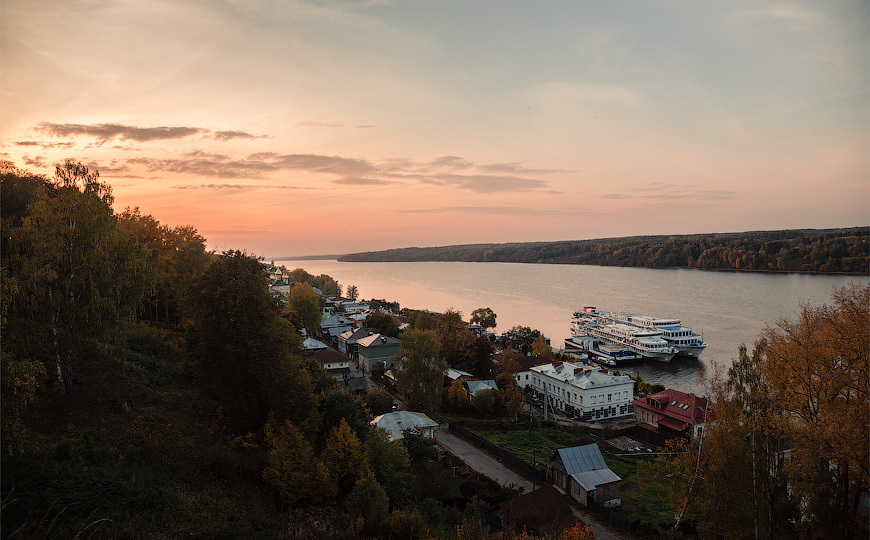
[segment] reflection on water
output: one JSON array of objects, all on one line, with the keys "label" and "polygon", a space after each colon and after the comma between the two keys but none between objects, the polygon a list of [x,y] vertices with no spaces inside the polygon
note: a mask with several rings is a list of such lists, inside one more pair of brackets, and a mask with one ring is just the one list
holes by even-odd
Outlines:
[{"label": "reflection on water", "polygon": [[572,313],[587,305],[602,309],[682,319],[683,324],[702,334],[708,346],[699,359],[675,358],[671,364],[647,363],[626,367],[624,371],[638,371],[646,381],[686,391],[704,392],[697,375],[710,378],[716,366],[725,374],[743,342],[750,350],[766,325],[774,325],[782,318],[795,318],[803,303],[830,304],[833,290],[851,283],[868,284],[867,276],[816,276],[797,274],[766,274],[565,265],[439,262],[423,263],[341,263],[333,260],[275,261],[291,269],[301,267],[313,275],[328,274],[345,286],[356,285],[362,299],[380,298],[398,302],[404,307],[442,311],[451,308],[461,311],[467,319],[475,308],[490,307],[497,315],[497,333],[518,325],[539,329],[558,348],[570,334],[569,325]]}]

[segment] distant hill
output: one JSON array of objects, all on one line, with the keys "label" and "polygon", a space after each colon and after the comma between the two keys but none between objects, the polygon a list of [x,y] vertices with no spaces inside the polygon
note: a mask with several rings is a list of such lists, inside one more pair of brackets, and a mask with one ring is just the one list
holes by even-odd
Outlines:
[{"label": "distant hill", "polygon": [[286,256],[273,259],[282,261],[289,260],[295,260],[299,261],[304,260],[338,260],[347,255],[309,255],[305,256]]},{"label": "distant hill", "polygon": [[735,270],[744,271],[870,274],[870,259],[868,255],[870,231],[867,227],[837,229],[812,229],[659,236],[642,236],[570,241],[459,245],[438,247],[416,247],[350,254],[339,257],[340,262],[410,262],[441,261],[567,264],[659,268],[690,268],[710,270]]}]

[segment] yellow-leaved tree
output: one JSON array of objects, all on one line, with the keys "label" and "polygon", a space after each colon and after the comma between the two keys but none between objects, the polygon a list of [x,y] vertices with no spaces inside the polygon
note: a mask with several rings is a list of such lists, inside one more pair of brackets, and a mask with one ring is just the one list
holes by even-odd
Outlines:
[{"label": "yellow-leaved tree", "polygon": [[784,412],[779,426],[791,445],[786,467],[790,491],[797,498],[801,511],[798,532],[808,536],[823,532],[842,538],[853,538],[866,524],[859,519],[859,499],[868,487],[870,468],[870,366],[870,287],[857,285],[834,292],[834,306],[804,306],[797,320],[783,320],[765,331],[768,347],[763,369],[777,407]]},{"label": "yellow-leaved tree", "polygon": [[263,473],[265,482],[277,490],[283,502],[292,508],[304,504],[313,504],[321,500],[329,492],[325,488],[327,484],[327,472],[324,467],[316,462],[313,449],[301,431],[288,420],[275,427],[272,419],[264,425],[265,441],[268,447],[267,466]]},{"label": "yellow-leaved tree", "polygon": [[338,425],[332,429],[328,437],[324,448],[320,455],[320,460],[328,474],[331,485],[338,494],[345,495],[351,492],[358,480],[369,474],[370,468],[366,448],[349,425],[343,418]]}]

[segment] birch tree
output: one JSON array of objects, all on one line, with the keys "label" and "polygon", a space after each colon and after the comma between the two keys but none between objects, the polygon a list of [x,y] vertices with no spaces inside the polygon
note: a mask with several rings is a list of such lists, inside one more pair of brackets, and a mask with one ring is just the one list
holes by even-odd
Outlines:
[{"label": "birch tree", "polygon": [[94,345],[118,337],[123,326],[135,316],[135,308],[150,280],[143,251],[137,243],[124,235],[111,208],[113,200],[110,186],[99,181],[99,173],[71,160],[56,167],[55,177],[30,205],[19,234],[25,246],[22,251],[22,286],[33,316],[45,322],[50,330],[55,359],[54,369],[60,392],[65,393],[72,391],[74,365],[77,358],[92,354]]}]

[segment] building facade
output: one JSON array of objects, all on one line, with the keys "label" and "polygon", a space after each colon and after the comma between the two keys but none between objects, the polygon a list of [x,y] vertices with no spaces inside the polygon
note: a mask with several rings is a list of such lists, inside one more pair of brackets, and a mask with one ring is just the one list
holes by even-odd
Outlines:
[{"label": "building facade", "polygon": [[588,445],[560,449],[555,452],[548,462],[548,474],[553,484],[572,496],[576,500],[585,506],[592,500],[601,503],[620,497],[620,488],[621,478],[609,469],[597,444],[593,443]]},{"label": "building facade", "polygon": [[387,370],[391,368],[392,364],[392,358],[399,353],[400,340],[391,337],[379,334],[374,334],[357,340],[358,360],[360,368],[368,372],[376,369],[381,370]]},{"label": "building facade", "polygon": [[599,367],[592,367],[579,363],[566,363],[558,362],[531,367],[531,388],[536,398],[570,417],[585,421],[594,421],[630,417],[634,414],[633,396],[634,388],[634,380],[627,376],[614,375]]},{"label": "building facade", "polygon": [[642,440],[656,445],[663,445],[667,440],[681,436],[690,435],[698,438],[706,422],[712,419],[712,407],[705,398],[672,389],[667,389],[663,391],[634,401],[635,409],[635,417],[638,423],[637,432],[637,437]]}]

